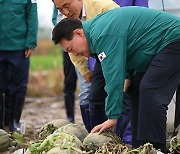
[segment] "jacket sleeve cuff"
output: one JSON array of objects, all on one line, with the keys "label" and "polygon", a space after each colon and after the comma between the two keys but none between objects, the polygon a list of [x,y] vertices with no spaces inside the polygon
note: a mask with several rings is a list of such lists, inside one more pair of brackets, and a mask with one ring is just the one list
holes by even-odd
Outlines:
[{"label": "jacket sleeve cuff", "polygon": [[126,71],[125,75],[125,79],[127,79],[132,80],[134,75],[134,72],[136,71],[132,70],[128,70],[130,71]]},{"label": "jacket sleeve cuff", "polygon": [[121,116],[119,115],[110,115],[109,114],[108,119],[117,119]]}]

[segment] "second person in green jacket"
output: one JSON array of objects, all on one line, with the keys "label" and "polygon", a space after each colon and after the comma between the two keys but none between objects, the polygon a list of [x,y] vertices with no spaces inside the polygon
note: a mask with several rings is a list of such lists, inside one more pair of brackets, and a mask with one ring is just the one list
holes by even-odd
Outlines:
[{"label": "second person in green jacket", "polygon": [[[0,128],[4,128],[4,112],[10,114],[10,120],[6,121],[6,125],[9,125],[10,131],[16,131],[21,132],[20,127],[19,121],[21,116],[23,106],[25,99],[27,88],[29,70],[30,62],[30,57],[33,51],[37,44],[38,17],[37,16],[37,0],[1,0],[0,3]],[[4,111],[4,101],[8,100],[11,106],[10,113]],[[3,99],[4,87],[8,85],[8,98]],[[8,82],[6,76],[6,75],[8,72]]]}]

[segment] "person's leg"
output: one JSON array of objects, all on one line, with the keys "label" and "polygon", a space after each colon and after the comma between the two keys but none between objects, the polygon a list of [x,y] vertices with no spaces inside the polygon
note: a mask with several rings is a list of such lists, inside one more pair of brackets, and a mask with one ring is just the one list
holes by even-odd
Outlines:
[{"label": "person's leg", "polygon": [[0,129],[3,129],[4,127],[4,98],[5,84],[6,80],[5,80],[6,78],[5,73],[6,75],[7,65],[8,65],[6,61],[5,62],[6,56],[4,53],[5,52],[0,51],[1,56],[0,57]]},{"label": "person's leg", "polygon": [[5,102],[5,107],[4,122],[5,126],[9,126],[10,117],[11,113],[11,109],[12,97],[9,93],[10,92],[5,92],[4,98]]},{"label": "person's leg", "polygon": [[145,143],[146,141],[154,144],[155,148],[159,148],[166,153],[165,144],[166,146],[166,115],[167,107],[170,102],[177,87],[180,82],[180,41],[176,41],[168,45],[159,53],[154,57],[141,82],[140,85],[139,109],[138,122],[138,128],[137,139],[141,140]]},{"label": "person's leg", "polygon": [[132,136],[131,123],[129,122],[123,135],[123,141],[124,143],[132,145]]},{"label": "person's leg", "polygon": [[68,53],[67,53],[63,51],[63,61],[64,77],[64,97],[66,112],[68,121],[74,123],[74,119],[75,105],[75,93],[74,95],[76,88],[77,77],[74,66],[71,61],[69,56]]},{"label": "person's leg", "polygon": [[0,93],[0,129],[3,129],[4,127],[4,100],[3,95],[4,94]]},{"label": "person's leg", "polygon": [[90,116],[89,113],[89,104],[83,104],[85,105],[80,105],[80,107],[82,119],[86,129],[87,129],[88,132],[92,131],[91,130]]},{"label": "person's leg", "polygon": [[10,130],[20,132],[20,123],[19,123],[21,116],[22,111],[25,100],[25,95],[26,97],[28,79],[30,62],[29,60],[30,59],[25,57],[25,51],[18,51],[14,52],[10,52],[9,55],[8,59],[10,64],[10,73],[12,76],[11,80],[12,84],[12,92],[11,90],[12,98],[11,114],[10,119]]},{"label": "person's leg", "polygon": [[139,85],[142,78],[144,74],[145,73],[136,73],[136,74],[133,79],[131,85],[129,89],[130,101],[130,114],[132,135],[132,147],[135,148],[139,147],[139,146],[141,142],[137,140],[137,126],[138,120],[139,104]]},{"label": "person's leg", "polygon": [[174,128],[174,132],[176,132],[176,128],[180,125],[180,85],[179,85],[176,91],[176,98],[175,111],[175,115]]},{"label": "person's leg", "polygon": [[99,62],[96,62],[92,78],[90,90],[89,95],[90,114],[91,126],[91,128],[95,128],[93,127],[95,126],[102,123],[106,120],[107,120],[107,117],[105,113],[105,99],[107,95],[104,89],[105,84],[105,80],[103,75],[101,66]]},{"label": "person's leg", "polygon": [[[117,124],[115,128],[115,133],[122,139],[123,139],[124,142],[126,142],[126,141],[122,138],[125,137],[124,134],[128,125],[128,124],[130,121],[130,98],[128,93],[126,91],[125,93],[124,91],[123,96],[122,111],[120,117],[117,122]],[[128,141],[127,142],[130,143],[132,142],[128,139]]]},{"label": "person's leg", "polygon": [[11,111],[12,97],[10,93],[11,91],[11,82],[10,69],[9,71],[10,67],[8,67],[6,75],[5,91],[4,95],[5,107],[4,122],[5,126],[8,126],[9,128],[9,123],[10,119]]},{"label": "person's leg", "polygon": [[81,113],[83,122],[85,126],[89,133],[91,130],[90,120],[89,111],[89,101],[88,97],[91,83],[86,81],[80,73],[78,69],[76,67],[75,70],[76,68],[76,73],[77,75],[80,88],[79,95],[78,94],[79,98],[79,101]]}]

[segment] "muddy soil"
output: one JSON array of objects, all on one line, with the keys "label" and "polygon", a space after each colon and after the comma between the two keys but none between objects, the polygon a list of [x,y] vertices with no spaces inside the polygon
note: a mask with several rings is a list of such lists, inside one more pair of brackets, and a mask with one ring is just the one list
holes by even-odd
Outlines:
[{"label": "muddy soil", "polygon": [[[21,121],[26,123],[26,127],[25,136],[26,136],[31,140],[35,139],[38,132],[43,125],[48,122],[52,120],[59,119],[66,119],[66,112],[65,110],[63,98],[57,97],[47,97],[49,98],[44,97],[42,98],[26,98],[26,101],[23,110],[22,114]],[[76,101],[75,110],[75,123],[82,124],[82,120],[78,101]]]}]

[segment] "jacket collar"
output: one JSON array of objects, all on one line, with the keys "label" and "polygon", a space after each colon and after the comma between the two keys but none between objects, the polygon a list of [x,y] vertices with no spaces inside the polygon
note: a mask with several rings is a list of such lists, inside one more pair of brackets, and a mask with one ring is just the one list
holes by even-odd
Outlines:
[{"label": "jacket collar", "polygon": [[92,52],[95,50],[94,49],[91,39],[90,34],[90,30],[91,20],[84,22],[82,22],[83,29],[87,40],[90,51],[92,54],[96,52]]}]

